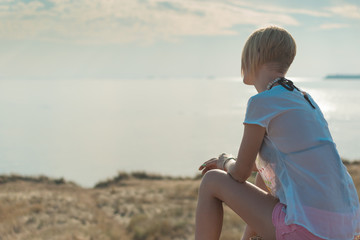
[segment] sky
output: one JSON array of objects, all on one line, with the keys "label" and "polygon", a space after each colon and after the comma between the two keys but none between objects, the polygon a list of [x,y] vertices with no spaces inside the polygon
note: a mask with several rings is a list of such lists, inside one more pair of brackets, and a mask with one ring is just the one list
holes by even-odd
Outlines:
[{"label": "sky", "polygon": [[328,74],[359,74],[360,38],[360,0],[306,0],[296,1],[276,0],[272,1],[264,0],[137,0],[0,0],[0,79],[95,79],[213,77],[232,77],[240,76],[240,62],[242,48],[248,36],[257,28],[272,24],[286,28],[294,37],[297,43],[297,55],[288,75],[299,77],[322,77]]}]

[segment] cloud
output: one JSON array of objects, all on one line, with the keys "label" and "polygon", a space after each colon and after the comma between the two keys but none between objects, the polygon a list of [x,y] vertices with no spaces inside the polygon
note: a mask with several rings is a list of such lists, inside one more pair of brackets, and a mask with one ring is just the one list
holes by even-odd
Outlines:
[{"label": "cloud", "polygon": [[346,18],[359,19],[360,19],[360,7],[355,5],[347,4],[346,5],[336,6],[328,8],[330,12],[341,16]]},{"label": "cloud", "polygon": [[332,29],[336,29],[347,28],[350,26],[348,24],[332,23],[327,23],[329,24],[324,24],[320,25],[320,29],[328,30]]},{"label": "cloud", "polygon": [[360,19],[360,7],[355,5],[346,4],[344,5],[331,7],[327,9],[334,14],[347,18],[354,19]]},{"label": "cloud", "polygon": [[234,35],[239,34],[235,26],[242,25],[260,26],[269,23],[290,26],[295,26],[300,24],[290,13],[304,14],[314,16],[326,16],[325,12],[303,9],[292,9],[250,4],[245,1],[218,1],[206,0],[202,1],[186,0],[86,0],[58,0],[38,1],[18,1],[14,2],[2,1],[0,7],[0,39],[29,39],[78,42],[85,43],[115,43],[138,42],[150,42],[158,40],[174,41],[184,36]]},{"label": "cloud", "polygon": [[246,7],[262,11],[275,13],[298,14],[311,16],[318,17],[329,17],[330,13],[326,11],[318,11],[310,9],[294,8],[285,7],[281,6],[277,6],[272,4],[271,5],[266,2],[261,4],[257,2],[250,1],[246,2],[242,2],[237,0],[227,0],[233,4],[239,6]]}]

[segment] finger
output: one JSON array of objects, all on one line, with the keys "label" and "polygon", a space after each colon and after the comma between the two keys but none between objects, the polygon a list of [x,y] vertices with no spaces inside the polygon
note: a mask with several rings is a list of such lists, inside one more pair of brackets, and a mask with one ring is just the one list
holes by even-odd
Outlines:
[{"label": "finger", "polygon": [[217,161],[212,161],[214,162],[211,162],[207,164],[206,163],[206,168],[210,169],[214,169],[218,168],[217,165]]},{"label": "finger", "polygon": [[209,165],[217,160],[217,158],[213,158],[203,163],[199,168],[199,170],[200,170]]},{"label": "finger", "polygon": [[202,172],[202,176],[203,175],[210,169],[205,168]]},{"label": "finger", "polygon": [[203,169],[202,174],[203,175],[210,170],[215,169],[217,168],[213,166],[209,166],[211,167],[207,167]]},{"label": "finger", "polygon": [[201,170],[206,167],[206,163],[203,163],[199,168],[199,170]]},{"label": "finger", "polygon": [[203,170],[201,169],[212,167],[214,164],[214,162],[209,162],[202,164],[199,168],[199,170]]}]

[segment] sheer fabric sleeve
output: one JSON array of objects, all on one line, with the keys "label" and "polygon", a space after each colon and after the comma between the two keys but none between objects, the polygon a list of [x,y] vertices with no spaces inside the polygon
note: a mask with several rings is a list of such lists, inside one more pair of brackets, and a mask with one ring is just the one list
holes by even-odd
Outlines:
[{"label": "sheer fabric sleeve", "polygon": [[276,104],[271,98],[267,97],[253,96],[248,101],[244,124],[254,124],[259,125],[265,128],[268,128],[270,122],[275,116],[279,114],[279,108],[278,110]]}]

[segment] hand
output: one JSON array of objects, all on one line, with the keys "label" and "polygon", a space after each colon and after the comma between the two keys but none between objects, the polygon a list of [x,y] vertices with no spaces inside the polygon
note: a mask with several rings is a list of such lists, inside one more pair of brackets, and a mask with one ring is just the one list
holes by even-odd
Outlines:
[{"label": "hand", "polygon": [[224,170],[223,167],[225,160],[229,158],[233,158],[233,156],[229,154],[223,153],[217,158],[213,158],[203,163],[199,168],[200,172],[202,169],[202,175],[203,175],[208,171],[214,169],[219,169]]}]

